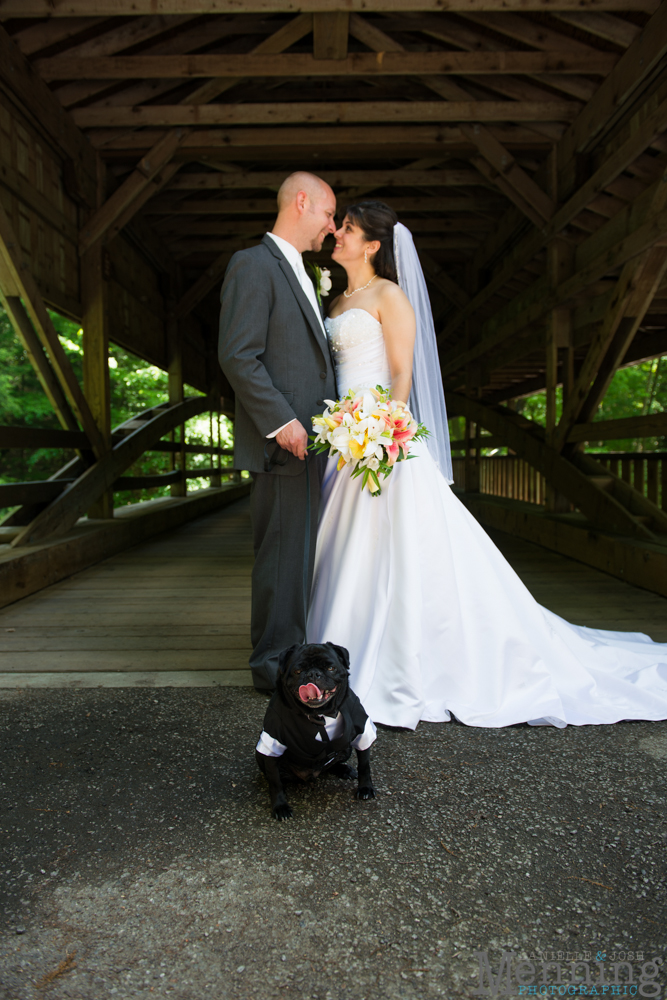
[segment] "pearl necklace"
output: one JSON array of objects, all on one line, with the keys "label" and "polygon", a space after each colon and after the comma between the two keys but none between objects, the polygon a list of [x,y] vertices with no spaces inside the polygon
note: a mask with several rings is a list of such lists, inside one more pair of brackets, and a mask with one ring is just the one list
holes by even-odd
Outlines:
[{"label": "pearl necklace", "polygon": [[361,287],[349,292],[345,289],[343,293],[346,299],[355,294],[359,291],[366,289],[370,285],[377,275],[375,273],[367,284]]}]

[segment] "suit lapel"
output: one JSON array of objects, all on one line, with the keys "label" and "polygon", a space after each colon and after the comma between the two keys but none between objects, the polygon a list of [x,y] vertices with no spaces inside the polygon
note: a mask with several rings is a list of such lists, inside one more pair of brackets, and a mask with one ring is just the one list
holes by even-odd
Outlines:
[{"label": "suit lapel", "polygon": [[291,265],[283,255],[275,242],[266,234],[262,241],[277,259],[282,270],[293,292],[306,319],[321,347],[329,354],[329,345],[323,331],[322,326]]}]

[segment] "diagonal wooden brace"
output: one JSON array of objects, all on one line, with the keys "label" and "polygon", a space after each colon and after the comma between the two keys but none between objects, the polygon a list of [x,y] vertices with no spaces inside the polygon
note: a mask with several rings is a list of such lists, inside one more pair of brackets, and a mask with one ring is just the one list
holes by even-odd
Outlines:
[{"label": "diagonal wooden brace", "polygon": [[78,251],[82,255],[93,245],[100,240],[115,234],[157,190],[172,177],[178,168],[169,167],[175,153],[187,135],[187,129],[176,128],[168,133],[141,159],[132,173],[101,207],[91,217],[81,231]]},{"label": "diagonal wooden brace", "polygon": [[97,457],[101,457],[106,451],[105,444],[66,354],[60,342],[45,305],[27,264],[22,259],[22,253],[9,219],[0,201],[0,255],[4,280],[11,283],[13,292],[23,300],[23,305],[45,351],[62,390],[68,402],[86,434]]}]

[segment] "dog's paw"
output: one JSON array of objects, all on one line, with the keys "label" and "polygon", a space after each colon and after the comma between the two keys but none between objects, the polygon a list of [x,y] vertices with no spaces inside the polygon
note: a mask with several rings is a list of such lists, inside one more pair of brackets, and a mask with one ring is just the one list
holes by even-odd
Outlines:
[{"label": "dog's paw", "polygon": [[357,789],[356,794],[356,798],[360,800],[367,800],[374,799],[376,796],[374,788],[371,786],[362,786]]},{"label": "dog's paw", "polygon": [[329,773],[334,776],[344,780],[357,780],[358,774],[355,768],[345,763],[338,763],[329,769]]},{"label": "dog's paw", "polygon": [[273,816],[277,821],[290,820],[293,816],[293,811],[287,803],[283,803],[274,807],[273,812]]}]

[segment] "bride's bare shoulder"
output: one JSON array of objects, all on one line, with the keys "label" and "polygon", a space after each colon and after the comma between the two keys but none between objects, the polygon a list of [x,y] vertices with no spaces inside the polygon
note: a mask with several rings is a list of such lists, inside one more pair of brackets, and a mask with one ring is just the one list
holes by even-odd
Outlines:
[{"label": "bride's bare shoulder", "polygon": [[378,311],[387,310],[401,310],[406,309],[411,310],[411,306],[407,297],[399,285],[392,281],[387,279],[382,279],[377,289],[378,303]]}]

